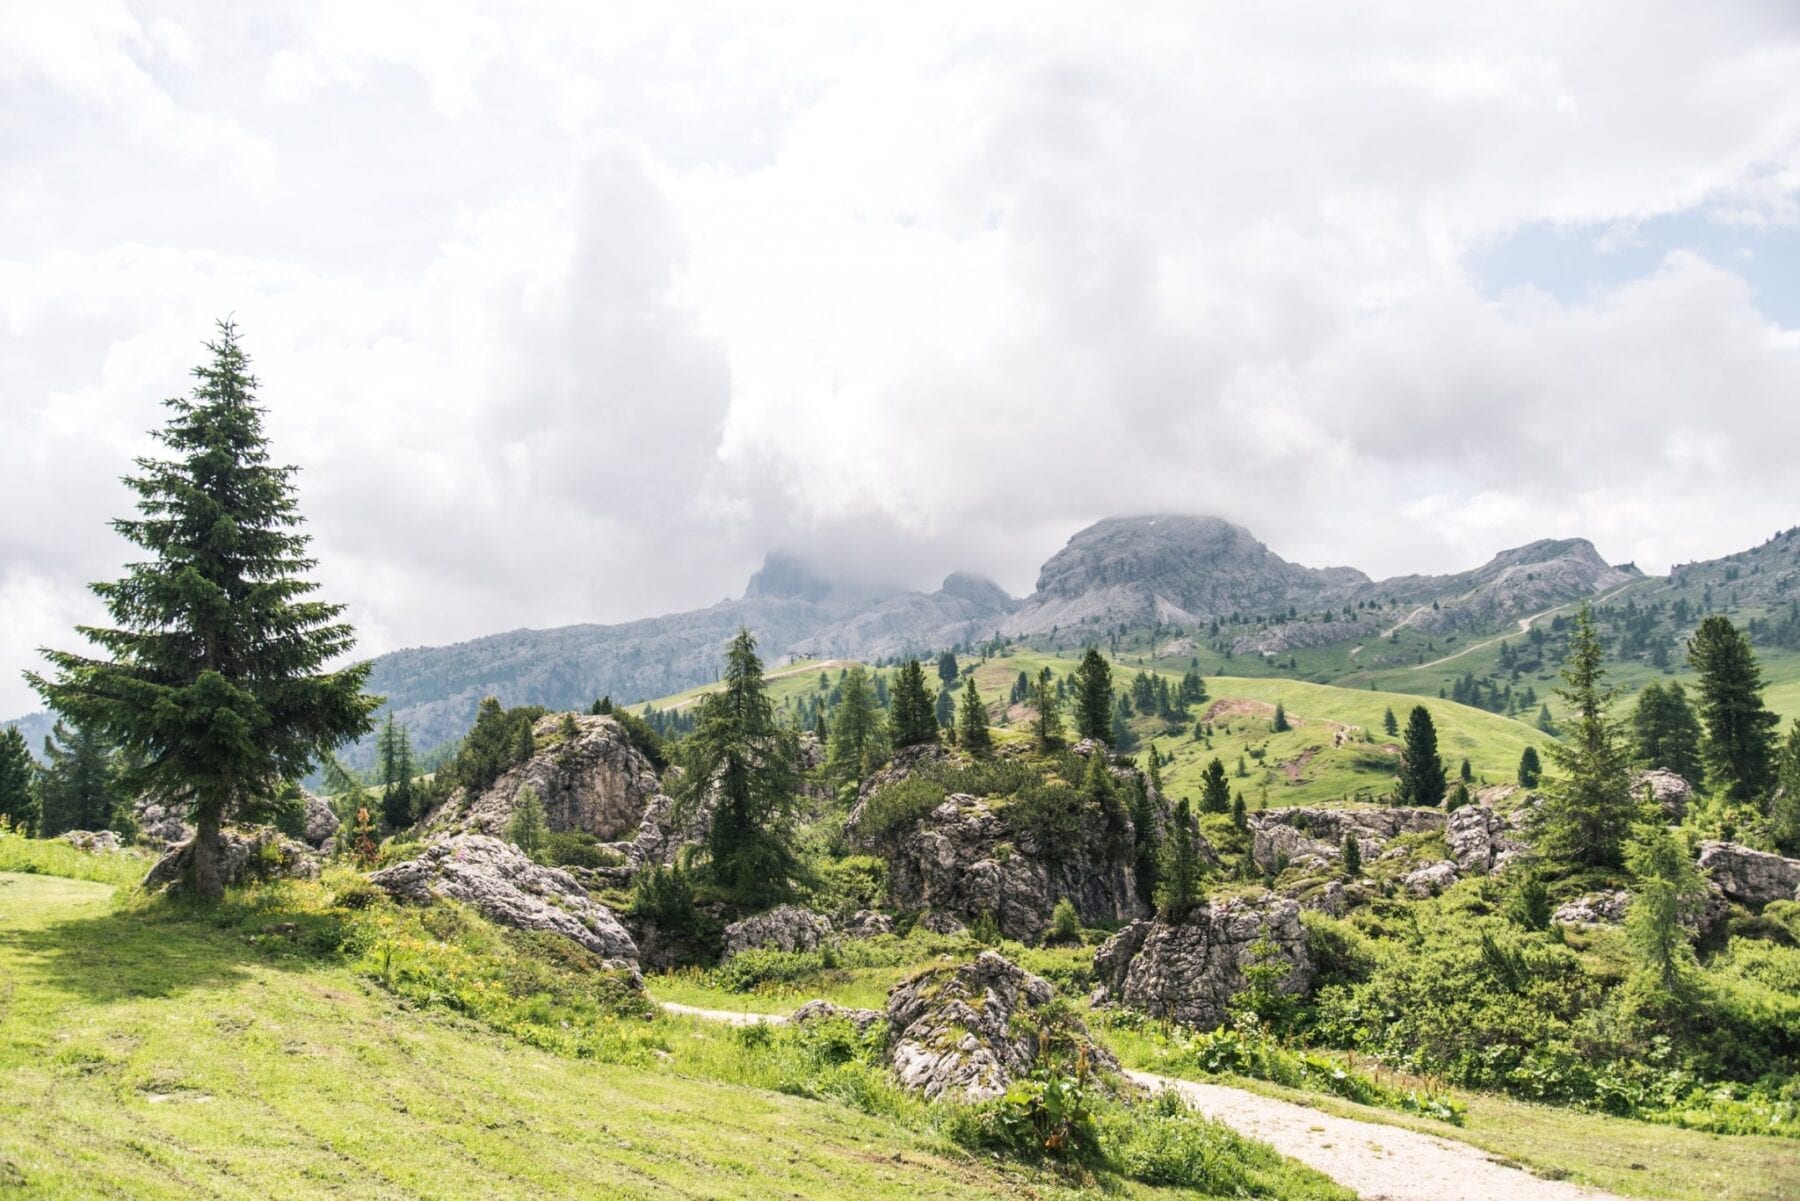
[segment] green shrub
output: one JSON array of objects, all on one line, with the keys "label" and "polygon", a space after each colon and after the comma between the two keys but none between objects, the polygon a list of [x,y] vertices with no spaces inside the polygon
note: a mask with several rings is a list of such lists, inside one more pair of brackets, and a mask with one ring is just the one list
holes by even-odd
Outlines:
[{"label": "green shrub", "polygon": [[945,799],[947,793],[943,785],[926,773],[917,773],[880,788],[863,803],[858,820],[858,834],[865,839],[879,840],[913,826]]},{"label": "green shrub", "polygon": [[1079,915],[1071,901],[1065,897],[1059,899],[1053,909],[1049,931],[1045,941],[1054,944],[1064,944],[1079,943],[1081,939],[1081,928]]},{"label": "green shrub", "polygon": [[572,831],[551,833],[545,835],[542,858],[548,864],[561,867],[608,868],[624,864],[624,856],[601,845],[593,834]]}]

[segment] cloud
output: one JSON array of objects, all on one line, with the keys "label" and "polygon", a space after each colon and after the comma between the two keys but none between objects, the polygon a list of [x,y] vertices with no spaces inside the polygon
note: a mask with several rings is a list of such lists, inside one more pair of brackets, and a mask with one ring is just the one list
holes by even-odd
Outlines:
[{"label": "cloud", "polygon": [[119,483],[217,315],[235,311],[255,357],[278,457],[295,462],[328,596],[348,601],[369,652],[529,625],[632,618],[734,595],[768,548],[809,549],[859,578],[928,586],[953,567],[989,571],[1019,594],[1074,528],[1108,513],[1180,508],[1237,518],[1288,557],[1385,573],[1460,569],[1537,536],[1581,535],[1647,568],[1736,549],[1796,520],[1783,487],[1799,423],[1800,335],[1769,318],[1735,262],[1675,248],[1647,272],[1571,298],[1473,268],[1526,226],[1630,232],[1676,214],[1757,228],[1763,249],[1800,235],[1800,21],[1776,5],[1722,5],[1676,22],[1640,5],[1527,5],[1493,17],[1419,4],[1364,11],[1291,3],[1199,15],[1187,6],[1145,7],[1127,21],[1090,6],[790,10],[752,22],[686,6],[650,15],[468,3],[420,19],[403,6],[312,5],[270,19],[197,22],[157,4],[66,6],[36,14],[0,47],[0,116],[21,133],[0,156],[0,557],[0,713],[31,706],[14,672],[94,609],[82,585],[117,572],[126,552],[105,524],[128,503]]}]

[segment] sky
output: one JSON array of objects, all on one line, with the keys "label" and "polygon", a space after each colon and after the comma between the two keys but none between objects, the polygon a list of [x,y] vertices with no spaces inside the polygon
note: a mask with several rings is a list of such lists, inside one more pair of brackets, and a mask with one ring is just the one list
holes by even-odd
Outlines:
[{"label": "sky", "polygon": [[1137,512],[1215,513],[1241,522],[1289,560],[1390,574],[1463,570],[1533,538],[1579,536],[1650,571],[1749,547],[1800,520],[1800,6],[1789,3],[1444,3],[653,5],[338,2],[278,5],[0,0],[0,717],[38,707],[18,673],[100,613],[85,584],[117,575],[132,553],[107,524],[130,511],[125,475],[221,316],[234,315],[256,368],[276,460],[293,464],[325,598],[346,603],[366,654],[510,629],[651,616],[735,596],[769,549],[793,549],[862,579],[930,589],[950,569],[975,569],[1023,596],[1045,558],[1095,518]]}]

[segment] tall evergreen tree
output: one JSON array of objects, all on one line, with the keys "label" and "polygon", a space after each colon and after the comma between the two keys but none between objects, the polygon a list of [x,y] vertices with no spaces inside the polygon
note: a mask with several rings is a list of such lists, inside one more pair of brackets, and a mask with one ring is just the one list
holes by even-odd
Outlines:
[{"label": "tall evergreen tree", "polygon": [[980,696],[974,675],[970,673],[965,678],[958,723],[958,742],[965,749],[978,754],[992,747],[992,738],[989,728],[986,707]]},{"label": "tall evergreen tree", "polygon": [[1703,782],[1704,769],[1701,754],[1702,729],[1680,682],[1672,682],[1666,687],[1653,681],[1642,690],[1632,717],[1632,727],[1636,761],[1643,767],[1669,770],[1696,785]]},{"label": "tall evergreen tree", "polygon": [[1625,931],[1644,968],[1666,993],[1680,993],[1686,971],[1695,961],[1683,921],[1698,915],[1707,898],[1707,883],[1658,813],[1638,825],[1624,855],[1637,884],[1625,919]]},{"label": "tall evergreen tree", "polygon": [[1704,762],[1712,780],[1733,800],[1763,802],[1775,784],[1774,754],[1778,718],[1763,702],[1761,670],[1746,634],[1722,616],[1710,616],[1701,621],[1689,645],[1689,661],[1699,674],[1699,707],[1707,731],[1703,746]]},{"label": "tall evergreen tree", "polygon": [[942,688],[937,695],[934,712],[937,723],[941,729],[950,729],[954,727],[956,714],[956,699],[948,688]]},{"label": "tall evergreen tree", "polygon": [[123,805],[117,785],[118,768],[113,748],[103,736],[90,728],[58,722],[42,744],[45,763],[39,782],[39,836],[52,837],[71,830],[102,830],[114,828]]},{"label": "tall evergreen tree", "polygon": [[1160,792],[1153,793],[1142,777],[1138,777],[1134,787],[1131,808],[1135,849],[1134,863],[1136,892],[1141,902],[1147,906],[1154,906],[1159,879],[1162,841],[1158,808]]},{"label": "tall evergreen tree", "polygon": [[1114,741],[1112,716],[1113,704],[1111,667],[1096,647],[1089,646],[1074,673],[1075,690],[1075,713],[1078,738],[1093,739],[1112,745]]},{"label": "tall evergreen tree", "polygon": [[1182,921],[1201,899],[1200,868],[1195,825],[1189,801],[1183,797],[1175,805],[1168,832],[1163,841],[1163,856],[1157,893],[1157,907],[1162,917],[1169,922]]},{"label": "tall evergreen tree", "polygon": [[1202,793],[1200,806],[1201,812],[1226,813],[1230,807],[1230,794],[1225,766],[1220,758],[1214,757],[1202,771]]},{"label": "tall evergreen tree", "polygon": [[1800,855],[1800,719],[1796,719],[1782,746],[1778,764],[1778,784],[1770,806],[1770,836],[1784,855]]},{"label": "tall evergreen tree", "polygon": [[779,726],[768,694],[754,637],[741,627],[728,649],[722,688],[701,698],[695,730],[686,743],[685,770],[677,804],[678,816],[686,821],[710,801],[712,812],[708,837],[699,849],[699,866],[728,899],[748,909],[790,898],[803,870],[793,846],[792,818],[797,804],[796,744],[793,735]]},{"label": "tall evergreen tree", "polygon": [[1041,751],[1060,744],[1062,735],[1060,702],[1057,698],[1053,673],[1047,666],[1042,669],[1032,688],[1032,700],[1036,713],[1035,728],[1036,740]]},{"label": "tall evergreen tree", "polygon": [[413,769],[409,738],[406,728],[398,724],[390,712],[380,729],[377,741],[377,757],[384,791],[381,800],[383,822],[391,832],[410,826],[414,819],[414,800]]},{"label": "tall evergreen tree", "polygon": [[1396,717],[1390,706],[1384,711],[1383,724],[1384,731],[1391,737],[1398,735],[1398,725]]},{"label": "tall evergreen tree", "polygon": [[829,743],[828,770],[836,780],[853,782],[861,780],[866,752],[878,719],[867,670],[859,664],[848,669],[840,685],[840,697],[832,712],[832,736]]},{"label": "tall evergreen tree", "polygon": [[1277,701],[1271,727],[1273,732],[1278,733],[1288,732],[1291,727],[1285,712],[1284,703]]},{"label": "tall evergreen tree", "polygon": [[16,727],[8,727],[0,733],[0,821],[16,832],[37,832],[39,821],[39,804],[35,765],[24,737]]},{"label": "tall evergreen tree", "polygon": [[338,743],[367,732],[377,699],[362,694],[369,664],[323,670],[353,646],[353,629],[338,620],[343,607],[308,598],[317,586],[301,577],[312,568],[291,481],[295,468],[271,466],[254,383],[234,325],[225,320],[190,397],[170,399],[171,418],[157,436],[174,458],[137,460],[141,474],[126,479],[138,497],[139,518],[116,520],[114,529],[150,554],[121,580],[93,585],[116,625],[79,630],[110,657],[46,651],[56,677],[27,676],[50,706],[126,751],[125,790],[187,805],[195,822],[192,887],[204,899],[223,896],[220,826],[234,811],[274,796],[283,781],[304,775],[314,759]]},{"label": "tall evergreen tree", "polygon": [[934,701],[926,685],[922,666],[917,659],[909,659],[901,667],[896,676],[889,719],[890,738],[895,749],[938,741],[939,729]]},{"label": "tall evergreen tree", "polygon": [[957,681],[959,674],[957,659],[953,652],[946,650],[938,658],[936,670],[944,689],[948,689],[954,686]]},{"label": "tall evergreen tree", "polygon": [[535,788],[528,784],[520,788],[516,796],[514,812],[507,829],[507,838],[529,858],[535,859],[542,853],[548,834],[543,805]]},{"label": "tall evergreen tree", "polygon": [[1438,806],[1444,798],[1447,788],[1444,766],[1439,753],[1435,726],[1428,710],[1422,705],[1416,705],[1410,713],[1405,736],[1397,791],[1400,805]]},{"label": "tall evergreen tree", "polygon": [[1629,757],[1618,730],[1606,711],[1614,693],[1605,684],[1601,643],[1589,606],[1583,604],[1575,619],[1557,693],[1568,707],[1565,737],[1547,748],[1557,771],[1544,779],[1541,789],[1544,800],[1538,811],[1538,842],[1544,855],[1554,861],[1601,867],[1619,867],[1637,806],[1629,786]]}]

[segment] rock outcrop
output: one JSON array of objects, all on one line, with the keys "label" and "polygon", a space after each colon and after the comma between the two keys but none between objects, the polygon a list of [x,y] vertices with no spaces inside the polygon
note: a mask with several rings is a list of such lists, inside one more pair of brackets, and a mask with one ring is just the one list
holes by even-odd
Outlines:
[{"label": "rock outcrop", "polygon": [[861,1035],[878,1026],[885,1026],[886,1016],[884,1011],[842,1006],[823,1000],[814,1000],[801,1005],[792,1015],[790,1021],[796,1025],[803,1025],[809,1022],[840,1018],[849,1021]]},{"label": "rock outcrop", "polygon": [[650,801],[659,791],[657,773],[648,759],[630,742],[619,722],[610,716],[573,715],[576,734],[571,740],[563,735],[564,714],[550,714],[538,720],[533,732],[539,750],[528,760],[503,773],[489,788],[473,798],[458,792],[424,819],[427,832],[461,832],[502,835],[513,817],[520,790],[528,785],[538,793],[550,831],[589,833],[604,842],[625,838],[638,830]]},{"label": "rock outcrop", "polygon": [[70,830],[59,836],[78,850],[91,854],[108,854],[120,851],[123,845],[116,832],[109,830],[96,831]]},{"label": "rock outcrop", "polygon": [[[968,964],[924,970],[891,990],[886,1009],[892,1066],[901,1083],[928,1096],[975,1100],[1002,1095],[1013,1080],[1029,1071],[1040,1054],[1040,1025],[1030,1019],[1054,997],[1051,985],[989,950]],[[1084,1043],[1092,1065],[1117,1068],[1110,1054],[1087,1040],[1085,1028],[1077,1026],[1069,1036]]]},{"label": "rock outcrop", "polygon": [[301,838],[310,846],[318,848],[336,835],[340,825],[339,817],[325,799],[307,790],[302,790]]},{"label": "rock outcrop", "polygon": [[1800,900],[1800,861],[1726,842],[1708,840],[1700,844],[1698,866],[1707,873],[1730,901],[1757,908],[1777,900]]},{"label": "rock outcrop", "polygon": [[1430,832],[1446,828],[1446,814],[1436,809],[1404,807],[1373,809],[1331,809],[1294,807],[1250,813],[1253,861],[1266,872],[1277,872],[1284,866],[1319,866],[1339,859],[1345,834],[1355,834],[1364,860],[1374,857],[1390,841],[1401,834]]},{"label": "rock outcrop", "polygon": [[370,875],[371,882],[399,900],[427,903],[439,897],[468,903],[493,922],[520,929],[549,931],[569,939],[615,966],[634,967],[639,954],[630,936],[606,907],[592,900],[567,872],[535,864],[511,844],[486,835],[464,834],[444,838],[428,846],[418,858],[398,863]]},{"label": "rock outcrop", "polygon": [[799,906],[782,905],[772,910],[754,915],[728,925],[724,931],[726,959],[753,948],[763,948],[789,952],[814,951],[830,940],[833,931],[832,922],[825,916]]},{"label": "rock outcrop", "polygon": [[1667,820],[1677,824],[1684,820],[1688,806],[1693,798],[1694,788],[1685,778],[1674,772],[1662,769],[1652,769],[1637,773],[1633,779],[1632,788],[1635,795],[1641,798],[1648,792],[1651,798],[1660,805]]},{"label": "rock outcrop", "polygon": [[1245,969],[1265,953],[1284,963],[1287,970],[1276,987],[1284,994],[1303,995],[1311,988],[1312,970],[1297,902],[1286,898],[1267,896],[1254,899],[1231,899],[1199,907],[1180,923],[1134,921],[1097,950],[1094,962],[1097,1000],[1114,1002],[1199,1029],[1211,1029],[1227,1021],[1233,998],[1246,989]]},{"label": "rock outcrop", "polygon": [[[246,830],[221,830],[221,875],[226,888],[278,879],[317,879],[319,867],[309,848],[282,835],[274,829],[265,827]],[[184,891],[191,881],[192,836],[187,840],[171,846],[149,871],[141,886],[147,891],[166,889],[171,896]]]},{"label": "rock outcrop", "polygon": [[889,915],[872,910],[857,910],[845,925],[846,936],[857,939],[863,939],[892,934],[895,928],[893,919]]},{"label": "rock outcrop", "polygon": [[1623,922],[1630,903],[1630,892],[1620,889],[1583,895],[1558,907],[1551,917],[1555,923],[1567,926],[1586,926],[1615,925]]},{"label": "rock outcrop", "polygon": [[[1057,900],[1068,897],[1086,924],[1127,921],[1141,913],[1130,856],[1108,857],[1106,819],[1096,806],[1084,811],[1082,833],[1065,845],[1043,846],[1033,834],[1017,832],[1004,821],[998,804],[964,794],[952,794],[912,828],[897,830],[865,845],[888,858],[889,897],[900,910],[930,909],[934,915],[950,915],[967,923],[991,914],[1004,936],[1030,940],[1045,931]],[[1121,845],[1131,846],[1128,818]]]},{"label": "rock outcrop", "polygon": [[1501,871],[1514,857],[1528,850],[1528,844],[1519,829],[1515,818],[1503,815],[1483,803],[1463,807],[1448,815],[1446,826],[1446,842],[1451,858],[1462,873],[1470,875],[1488,875]]},{"label": "rock outcrop", "polygon": [[1448,860],[1439,860],[1421,866],[1401,877],[1400,883],[1411,896],[1421,899],[1438,895],[1458,881],[1459,877],[1456,863]]},{"label": "rock outcrop", "polygon": [[147,843],[165,847],[185,841],[192,836],[193,830],[186,820],[186,806],[162,803],[153,799],[143,798],[134,807],[140,838]]}]

